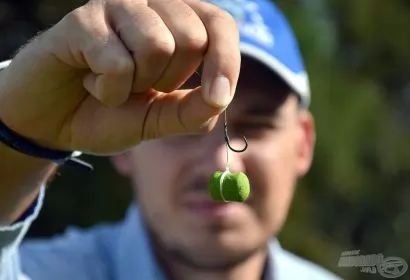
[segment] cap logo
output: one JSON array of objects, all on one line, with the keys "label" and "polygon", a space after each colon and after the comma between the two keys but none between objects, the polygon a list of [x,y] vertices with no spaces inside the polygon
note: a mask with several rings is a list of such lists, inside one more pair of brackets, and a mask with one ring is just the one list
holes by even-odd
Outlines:
[{"label": "cap logo", "polygon": [[274,37],[270,28],[266,24],[264,19],[260,12],[259,5],[255,2],[247,0],[206,0],[209,2],[213,3],[232,15],[232,16],[236,21],[241,34],[252,39],[265,46],[271,49],[274,45]]}]

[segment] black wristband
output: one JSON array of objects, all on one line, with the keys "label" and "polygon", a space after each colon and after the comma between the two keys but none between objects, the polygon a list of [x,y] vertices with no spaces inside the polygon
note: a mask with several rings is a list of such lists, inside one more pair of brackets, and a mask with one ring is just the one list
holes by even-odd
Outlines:
[{"label": "black wristband", "polygon": [[13,149],[21,153],[34,157],[49,160],[60,165],[65,164],[72,165],[76,167],[80,167],[85,169],[89,171],[93,170],[93,166],[89,164],[76,158],[78,156],[82,154],[79,152],[74,152],[54,150],[42,147],[19,135],[13,131],[9,128],[0,120],[0,142]]}]

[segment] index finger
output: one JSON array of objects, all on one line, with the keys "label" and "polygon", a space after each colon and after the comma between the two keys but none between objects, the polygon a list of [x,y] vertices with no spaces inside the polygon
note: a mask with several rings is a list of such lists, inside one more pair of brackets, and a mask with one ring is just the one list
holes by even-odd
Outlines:
[{"label": "index finger", "polygon": [[235,21],[231,15],[218,7],[212,4],[203,1],[191,0],[184,1],[194,10],[202,21],[208,33],[208,49],[205,56],[202,75],[203,98],[211,105],[218,107],[226,107],[231,102],[235,92],[239,76],[241,60],[240,47],[239,32]]}]

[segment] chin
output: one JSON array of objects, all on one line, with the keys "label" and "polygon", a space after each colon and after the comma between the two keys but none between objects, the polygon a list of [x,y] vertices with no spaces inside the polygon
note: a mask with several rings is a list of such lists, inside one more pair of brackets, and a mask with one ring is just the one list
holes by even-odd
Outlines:
[{"label": "chin", "polygon": [[197,237],[195,241],[190,242],[186,239],[177,246],[173,247],[168,253],[181,260],[197,267],[217,269],[223,269],[237,264],[243,261],[253,254],[264,249],[265,242],[256,238],[246,238],[243,236],[239,237],[225,233],[220,233],[216,235],[209,236],[205,239],[199,240]]},{"label": "chin", "polygon": [[189,231],[190,237],[187,236],[185,240],[191,240],[192,247],[201,247],[201,250],[208,250],[218,252],[225,252],[227,253],[232,252],[245,251],[256,246],[262,238],[259,238],[257,233],[252,230],[247,226],[243,224],[231,225],[227,226],[226,224],[216,223],[211,223],[200,231],[194,230],[187,231],[186,235]]}]

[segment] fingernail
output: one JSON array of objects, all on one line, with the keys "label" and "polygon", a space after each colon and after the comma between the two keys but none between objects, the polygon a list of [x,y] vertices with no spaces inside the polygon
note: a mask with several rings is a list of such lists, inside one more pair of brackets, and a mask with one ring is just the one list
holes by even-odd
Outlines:
[{"label": "fingernail", "polygon": [[232,98],[231,96],[230,89],[230,85],[229,81],[226,77],[222,76],[218,76],[213,82],[210,87],[204,87],[206,88],[204,89],[209,91],[205,94],[207,98],[206,102],[210,103],[210,105],[218,107],[226,107],[230,102]]}]

